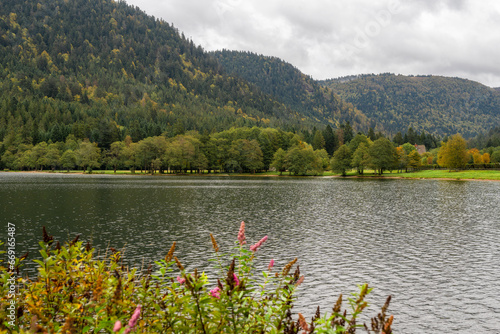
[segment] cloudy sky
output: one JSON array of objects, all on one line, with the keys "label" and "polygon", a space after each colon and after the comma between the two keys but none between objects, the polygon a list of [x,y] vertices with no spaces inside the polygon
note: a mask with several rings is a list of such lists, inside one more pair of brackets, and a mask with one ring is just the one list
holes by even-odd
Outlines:
[{"label": "cloudy sky", "polygon": [[494,87],[500,87],[500,1],[496,0],[315,0],[308,1],[280,0],[125,0],[130,4],[136,5],[149,14],[174,24],[181,31],[206,50],[228,49],[249,51],[268,56],[275,56],[291,63],[302,71],[316,79],[323,79],[365,73],[431,74],[467,78]]}]

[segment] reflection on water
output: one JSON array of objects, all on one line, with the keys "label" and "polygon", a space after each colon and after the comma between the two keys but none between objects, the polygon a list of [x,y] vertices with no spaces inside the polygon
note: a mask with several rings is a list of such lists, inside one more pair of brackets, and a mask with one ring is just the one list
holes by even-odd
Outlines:
[{"label": "reflection on water", "polygon": [[[265,265],[273,257],[281,267],[296,256],[306,277],[295,309],[311,316],[318,304],[325,311],[330,310],[340,293],[346,294],[355,290],[357,284],[366,282],[375,287],[373,305],[382,305],[387,295],[394,296],[390,311],[395,314],[395,330],[400,333],[471,333],[495,333],[500,327],[499,247],[500,233],[500,183],[417,180],[357,180],[294,178],[156,177],[130,177],[13,174],[0,173],[0,220],[3,227],[8,222],[16,223],[18,230],[17,252],[36,252],[42,224],[61,241],[80,233],[100,249],[110,245],[116,248],[124,247],[131,265],[140,266],[145,262],[163,258],[173,241],[177,241],[179,258],[192,269],[205,266],[211,250],[209,233],[213,233],[222,247],[230,247],[235,240],[241,219],[247,223],[247,238],[255,242],[266,234],[270,239],[258,254]],[[3,230],[0,238],[6,239]],[[373,307],[370,316],[377,312]]]}]

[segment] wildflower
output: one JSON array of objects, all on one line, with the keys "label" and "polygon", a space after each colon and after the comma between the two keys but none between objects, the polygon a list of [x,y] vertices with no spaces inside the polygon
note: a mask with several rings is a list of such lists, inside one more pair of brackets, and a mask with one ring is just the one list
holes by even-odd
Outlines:
[{"label": "wildflower", "polygon": [[295,286],[298,286],[302,284],[304,280],[304,276],[301,276],[297,282],[296,282]]},{"label": "wildflower", "polygon": [[184,268],[180,261],[179,261],[177,257],[174,256],[174,259],[178,268],[182,271],[184,270]]},{"label": "wildflower", "polygon": [[306,321],[304,316],[300,313],[298,313],[299,320],[298,321],[300,325],[300,327],[306,331],[306,333],[309,329],[309,327]]},{"label": "wildflower", "polygon": [[220,299],[220,288],[218,287],[213,288],[215,289],[210,290],[210,295],[215,298]]},{"label": "wildflower", "polygon": [[289,275],[288,274],[292,266],[297,262],[297,258],[295,258],[295,259],[288,263],[283,270],[282,275],[283,276]]},{"label": "wildflower", "polygon": [[391,315],[386,323],[382,332],[384,334],[388,334],[392,333],[391,326],[393,322],[393,315]]},{"label": "wildflower", "polygon": [[271,259],[268,266],[268,271],[271,271],[274,265],[274,259]]},{"label": "wildflower", "polygon": [[136,325],[140,315],[141,309],[141,305],[138,305],[132,316],[129,321],[127,328],[126,328],[124,333],[127,334],[131,332],[131,331]]},{"label": "wildflower", "polygon": [[118,320],[117,320],[114,325],[113,330],[113,332],[118,332],[122,327],[122,325],[120,321]]},{"label": "wildflower", "polygon": [[241,283],[240,282],[236,274],[234,272],[233,275],[233,279],[236,287],[237,286]]},{"label": "wildflower", "polygon": [[255,252],[256,251],[257,251],[260,246],[268,239],[268,236],[263,237],[260,241],[259,241],[255,244],[251,246],[250,245],[250,250]]},{"label": "wildflower", "polygon": [[219,248],[217,243],[213,235],[210,232],[210,235],[212,243],[213,248],[216,253],[219,251]]},{"label": "wildflower", "polygon": [[186,279],[179,276],[178,275],[176,279],[180,284],[184,284],[186,280]]},{"label": "wildflower", "polygon": [[174,241],[169,251],[165,257],[165,262],[170,262],[172,260],[174,251],[175,251],[176,243],[175,241]]},{"label": "wildflower", "polygon": [[245,229],[245,225],[244,221],[242,221],[240,227],[238,235],[238,240],[240,244],[241,245],[242,245],[246,244]]}]

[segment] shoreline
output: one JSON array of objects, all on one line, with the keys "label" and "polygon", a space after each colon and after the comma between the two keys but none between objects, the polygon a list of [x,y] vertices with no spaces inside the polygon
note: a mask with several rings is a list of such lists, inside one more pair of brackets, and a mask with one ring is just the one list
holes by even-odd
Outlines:
[{"label": "shoreline", "polygon": [[176,174],[162,174],[156,173],[152,175],[148,173],[133,173],[129,172],[115,173],[107,173],[99,171],[88,174],[82,171],[73,171],[69,172],[61,171],[0,171],[0,174],[16,173],[21,174],[40,174],[63,175],[77,175],[94,176],[98,175],[115,176],[139,176],[162,177],[188,176],[191,177],[260,177],[311,178],[328,178],[351,179],[375,179],[380,180],[385,179],[398,180],[427,180],[450,181],[477,181],[500,182],[500,179],[476,178],[446,177],[404,176],[391,175],[390,173],[385,175],[349,175],[345,176],[337,175],[309,175],[305,176],[269,174],[240,174],[218,173],[209,173],[200,174],[196,173]]}]

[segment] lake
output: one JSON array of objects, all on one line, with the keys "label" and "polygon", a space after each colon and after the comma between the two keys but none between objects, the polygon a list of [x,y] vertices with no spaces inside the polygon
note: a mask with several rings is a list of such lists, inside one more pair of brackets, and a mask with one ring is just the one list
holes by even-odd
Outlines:
[{"label": "lake", "polygon": [[165,256],[173,241],[178,245],[176,255],[191,271],[196,267],[211,271],[205,264],[211,253],[209,233],[213,233],[221,247],[231,247],[236,239],[240,222],[244,220],[247,226],[247,241],[254,243],[267,234],[269,239],[257,254],[265,265],[272,257],[280,268],[296,256],[305,280],[298,295],[295,311],[311,316],[318,304],[323,311],[330,312],[339,294],[347,295],[356,290],[356,285],[366,283],[375,288],[371,299],[374,305],[367,314],[374,316],[389,294],[393,297],[389,312],[395,316],[394,331],[400,333],[499,333],[500,326],[500,182],[482,182],[419,180],[380,180],[328,178],[192,177],[173,177],[0,173],[0,226],[4,226],[0,238],[5,241],[7,222],[15,223],[17,230],[17,252],[19,256],[29,249],[31,260],[37,252],[43,224],[57,240],[68,240],[79,234],[99,249],[108,247],[123,248],[130,265],[140,267]]}]

